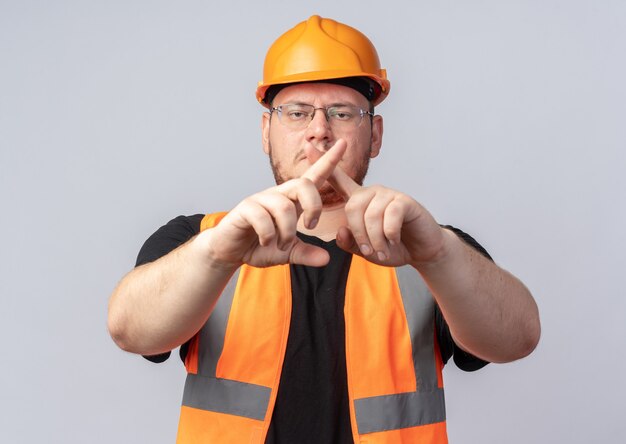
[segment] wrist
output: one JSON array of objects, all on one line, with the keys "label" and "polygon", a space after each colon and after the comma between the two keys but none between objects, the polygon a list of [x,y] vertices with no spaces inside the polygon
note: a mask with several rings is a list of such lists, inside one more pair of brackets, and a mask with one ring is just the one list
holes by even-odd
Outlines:
[{"label": "wrist", "polygon": [[432,272],[448,265],[454,257],[454,253],[458,246],[457,244],[459,240],[455,233],[440,226],[441,242],[440,247],[432,254],[428,260],[417,261],[410,264],[421,273],[425,273]]},{"label": "wrist", "polygon": [[199,259],[205,266],[209,270],[232,273],[242,265],[242,261],[235,261],[224,255],[216,245],[217,238],[215,228],[211,228],[203,231],[197,235],[192,242],[195,253]]}]

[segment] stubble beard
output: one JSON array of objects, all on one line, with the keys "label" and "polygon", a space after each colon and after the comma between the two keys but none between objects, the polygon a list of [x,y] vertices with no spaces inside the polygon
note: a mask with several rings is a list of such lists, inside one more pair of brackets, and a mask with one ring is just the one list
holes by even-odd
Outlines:
[{"label": "stubble beard", "polygon": [[[319,191],[323,206],[328,207],[345,202],[344,197],[338,192],[327,182],[326,182]],[[368,171],[370,159],[371,145],[368,150],[355,167],[354,174],[348,171],[346,171],[358,185],[362,185]],[[269,159],[271,168],[277,185],[279,185],[296,177],[288,177],[282,174],[281,169],[281,163],[274,159],[272,147],[270,141],[269,146]]]}]

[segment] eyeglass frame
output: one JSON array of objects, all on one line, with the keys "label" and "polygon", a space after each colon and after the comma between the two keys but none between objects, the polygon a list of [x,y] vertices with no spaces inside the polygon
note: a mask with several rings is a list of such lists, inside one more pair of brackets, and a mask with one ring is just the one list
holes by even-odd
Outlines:
[{"label": "eyeglass frame", "polygon": [[313,111],[312,114],[306,114],[310,117],[306,125],[303,125],[301,129],[307,128],[313,120],[315,116],[316,110],[323,110],[326,120],[330,125],[330,117],[328,113],[330,109],[339,108],[343,106],[348,107],[355,109],[359,111],[360,119],[358,124],[353,128],[359,128],[362,122],[365,115],[369,115],[373,118],[376,115],[371,111],[365,110],[357,106],[349,104],[334,105],[327,107],[315,107],[314,105],[303,103],[287,103],[276,106],[269,109],[270,116],[274,111],[278,112],[278,117],[280,122],[287,127],[290,125],[282,123],[282,106],[296,105],[312,107]]}]

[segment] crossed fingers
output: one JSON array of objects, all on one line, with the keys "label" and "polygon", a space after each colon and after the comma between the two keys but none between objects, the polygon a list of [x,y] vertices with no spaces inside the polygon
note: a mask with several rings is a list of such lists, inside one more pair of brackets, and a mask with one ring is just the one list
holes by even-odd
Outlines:
[{"label": "crossed fingers", "polygon": [[256,194],[246,199],[239,209],[239,213],[246,223],[253,228],[258,237],[259,245],[268,246],[276,239],[277,247],[283,251],[289,249],[295,238],[297,222],[301,214],[306,228],[314,228],[318,222],[322,209],[322,202],[319,193],[319,189],[332,174],[342,157],[347,145],[344,140],[337,143],[324,154],[320,156],[317,162],[310,166],[300,178],[290,180],[278,186]]},{"label": "crossed fingers", "polygon": [[[354,181],[339,165],[332,171],[328,181],[335,190],[343,196],[346,202],[345,211],[348,226],[340,229],[338,233],[338,241],[340,246],[377,262],[386,263],[395,254],[394,262],[398,260],[398,247],[401,243],[401,233],[403,225],[408,216],[419,206],[413,199],[399,192],[381,186],[363,187]],[[305,148],[306,156],[315,164],[323,159],[323,153],[311,145]]]},{"label": "crossed fingers", "polygon": [[[342,195],[346,201],[351,197],[353,193],[362,187],[353,180],[340,166],[332,170],[326,179],[336,191]],[[308,143],[305,147],[305,153],[314,166],[321,160],[328,155],[333,148],[339,144],[345,144],[344,139],[339,139],[331,149],[326,152],[325,154]]]},{"label": "crossed fingers", "polygon": [[302,214],[304,226],[308,228],[314,228],[318,222],[322,209],[322,202],[319,194],[319,190],[326,181],[332,175],[343,155],[347,145],[343,140],[338,142],[325,153],[318,158],[318,161],[311,165],[299,179],[288,181],[278,186],[277,190],[283,194],[298,205],[298,215]]}]

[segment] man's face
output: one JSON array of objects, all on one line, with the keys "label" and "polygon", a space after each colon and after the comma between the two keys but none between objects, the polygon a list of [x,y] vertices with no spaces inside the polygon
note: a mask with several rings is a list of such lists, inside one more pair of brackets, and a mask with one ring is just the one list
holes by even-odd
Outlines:
[{"label": "man's face", "polygon": [[[321,151],[327,151],[340,137],[347,142],[347,149],[339,165],[360,185],[368,171],[369,159],[378,155],[382,141],[382,118],[378,116],[372,117],[364,115],[361,124],[357,127],[339,131],[332,128],[322,110],[318,110],[307,127],[296,130],[289,128],[280,121],[276,112],[272,114],[264,113],[262,122],[264,151],[270,156],[270,161],[276,182],[279,184],[302,175],[310,165],[303,148],[308,144]],[[338,105],[351,105],[369,111],[369,103],[363,95],[351,88],[345,86],[322,83],[309,83],[289,86],[281,90],[274,99],[273,106],[298,103],[312,105],[316,108],[325,108]],[[327,206],[343,202],[342,198],[327,182],[320,191],[323,204]]]}]

